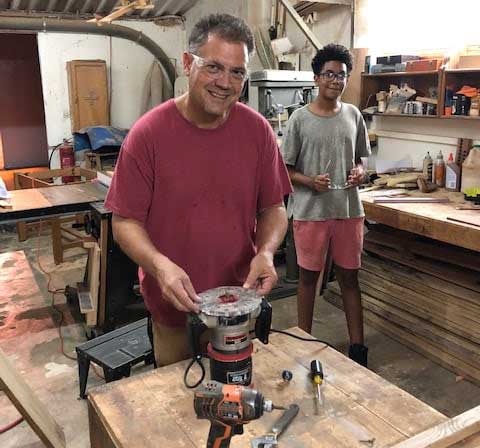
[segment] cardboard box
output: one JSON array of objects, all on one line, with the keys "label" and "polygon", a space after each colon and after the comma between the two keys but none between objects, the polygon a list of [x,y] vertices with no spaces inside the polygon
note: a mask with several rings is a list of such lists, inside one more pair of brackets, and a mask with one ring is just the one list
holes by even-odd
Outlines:
[{"label": "cardboard box", "polygon": [[469,68],[480,69],[480,55],[466,55],[462,56],[459,56],[457,68]]},{"label": "cardboard box", "polygon": [[412,72],[425,71],[438,70],[442,63],[442,59],[421,59],[423,60],[406,61],[406,72]]}]

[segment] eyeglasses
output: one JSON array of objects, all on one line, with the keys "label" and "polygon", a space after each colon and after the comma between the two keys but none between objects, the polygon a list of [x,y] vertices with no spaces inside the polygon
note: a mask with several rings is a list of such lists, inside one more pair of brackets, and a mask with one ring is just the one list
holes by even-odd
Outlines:
[{"label": "eyeglasses", "polygon": [[239,68],[235,68],[227,69],[222,65],[212,61],[207,60],[195,54],[191,53],[192,56],[196,64],[212,79],[220,79],[227,73],[230,77],[232,81],[240,83],[246,80],[248,76],[248,70]]},{"label": "eyeglasses", "polygon": [[342,73],[337,73],[330,71],[326,71],[318,74],[318,76],[322,77],[324,80],[331,81],[337,80],[339,82],[345,82],[349,75],[345,73],[341,72]]}]

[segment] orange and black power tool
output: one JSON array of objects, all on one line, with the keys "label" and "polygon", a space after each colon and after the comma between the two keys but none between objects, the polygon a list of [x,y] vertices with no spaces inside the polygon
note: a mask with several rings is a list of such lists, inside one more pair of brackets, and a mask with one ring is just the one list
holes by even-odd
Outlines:
[{"label": "orange and black power tool", "polygon": [[264,412],[270,412],[274,409],[285,409],[285,408],[273,405],[272,400],[266,400],[260,392],[245,386],[230,384],[223,384],[216,381],[208,381],[200,386],[195,392],[194,397],[194,408],[198,419],[209,419],[211,423],[207,444],[207,448],[228,448],[233,435],[237,434],[236,428],[242,428],[242,424],[248,423],[249,421],[257,419],[262,416]]}]

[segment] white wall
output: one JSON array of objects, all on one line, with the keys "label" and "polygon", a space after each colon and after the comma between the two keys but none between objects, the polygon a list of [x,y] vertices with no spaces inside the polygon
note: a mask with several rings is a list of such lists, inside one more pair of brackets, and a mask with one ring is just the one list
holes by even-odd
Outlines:
[{"label": "white wall", "polygon": [[[380,0],[357,0],[357,5],[355,23],[355,46],[375,48],[378,54],[407,53],[413,51],[412,46],[416,45],[417,50],[431,48],[431,40],[426,32],[418,34],[414,20],[410,28],[394,23],[392,16],[395,12],[392,8],[380,7],[374,9],[375,17],[371,17],[371,7],[377,5]],[[380,132],[392,131],[398,133],[450,138],[454,139],[463,138],[480,139],[480,122],[475,120],[414,118],[402,117],[375,116],[371,127]],[[424,138],[420,140],[413,138],[401,139],[379,138],[378,151],[381,156],[397,161],[407,154],[413,155],[413,159],[418,162],[429,148],[437,148],[433,137],[430,145]],[[444,2],[435,2],[436,13],[445,12],[443,22],[429,20],[438,32],[450,36],[445,30],[451,29],[451,20],[445,18],[451,12],[451,8]],[[410,48],[402,49],[401,42],[406,42],[404,33],[408,30],[414,30],[417,41],[410,39]],[[460,0],[462,4],[466,2],[473,8],[480,12],[480,3],[476,1]],[[473,44],[472,39],[467,39],[463,44]],[[386,38],[382,40],[381,28]],[[415,11],[415,9],[403,8],[407,11]],[[379,20],[382,26],[376,26]],[[436,155],[437,149],[432,156]]]},{"label": "white wall", "polygon": [[[128,40],[103,36],[80,34],[38,33],[38,43],[45,108],[48,146],[58,145],[63,139],[71,137],[71,132],[66,61],[81,59],[100,59],[106,61],[108,70],[111,75],[112,96],[111,109],[111,125],[118,127],[129,128],[141,114],[142,93],[144,81],[154,57],[150,52],[135,43]],[[185,47],[185,29],[180,25],[169,27],[158,26],[150,22],[119,21],[118,24],[139,30],[156,42],[178,68],[182,52]]]},{"label": "white wall", "polygon": [[[187,38],[196,22],[203,16],[213,13],[225,13],[242,18],[247,19],[248,1],[244,0],[198,0],[193,7],[186,12],[185,17],[186,34]],[[257,0],[259,4],[263,0]]]}]

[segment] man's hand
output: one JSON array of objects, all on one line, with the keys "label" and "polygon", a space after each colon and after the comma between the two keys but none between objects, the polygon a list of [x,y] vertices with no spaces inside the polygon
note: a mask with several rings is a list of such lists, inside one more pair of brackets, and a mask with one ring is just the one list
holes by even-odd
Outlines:
[{"label": "man's hand", "polygon": [[186,272],[166,257],[162,257],[162,259],[156,263],[156,278],[160,286],[163,298],[177,309],[181,311],[199,313],[199,308],[198,304],[200,301]]},{"label": "man's hand", "polygon": [[313,176],[312,189],[318,192],[324,192],[329,191],[330,187],[330,179],[329,174],[325,174],[321,175],[318,175],[314,177]]},{"label": "man's hand", "polygon": [[269,293],[276,283],[278,278],[273,262],[273,255],[269,253],[259,252],[252,260],[250,264],[250,270],[246,280],[243,286],[245,288],[256,288],[258,295],[264,296]]},{"label": "man's hand", "polygon": [[357,165],[357,166],[351,169],[350,174],[347,181],[348,184],[355,187],[361,185],[363,181],[364,177],[364,169],[362,165]]}]

